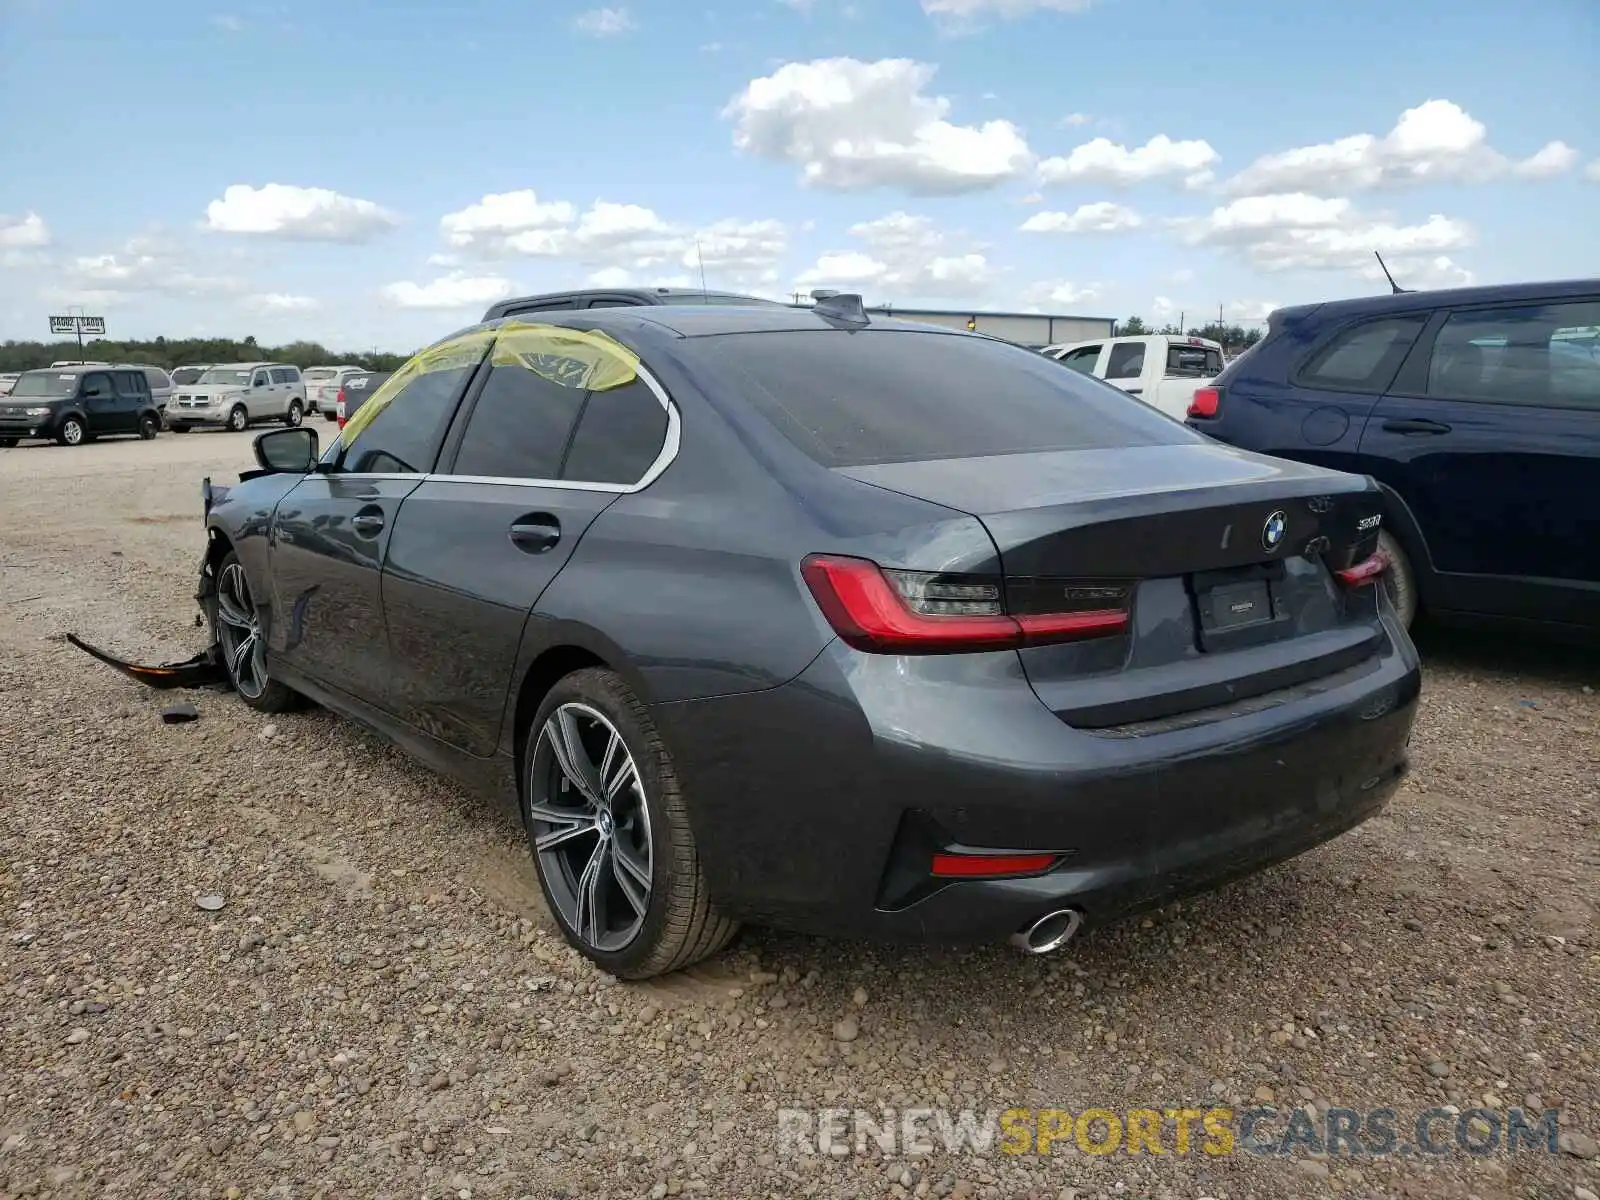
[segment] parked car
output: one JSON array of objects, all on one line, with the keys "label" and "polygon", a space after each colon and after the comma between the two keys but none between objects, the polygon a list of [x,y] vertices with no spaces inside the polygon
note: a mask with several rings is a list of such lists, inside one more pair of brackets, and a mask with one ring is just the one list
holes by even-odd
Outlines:
[{"label": "parked car", "polygon": [[9,372],[5,373],[0,373],[0,395],[8,395],[19,377],[20,373]]},{"label": "parked car", "polygon": [[1101,378],[1178,420],[1184,419],[1195,388],[1217,376],[1223,368],[1223,347],[1215,341],[1191,336],[1148,335],[1119,337],[1044,347],[1042,353],[1077,371]]},{"label": "parked car", "polygon": [[147,439],[156,437],[161,427],[160,413],[153,401],[145,372],[132,368],[76,367],[34,370],[21,373],[5,403],[0,405],[0,447],[11,448],[23,439],[51,439],[71,447],[109,435],[130,434]]},{"label": "parked car", "polygon": [[482,323],[413,357],[322,452],[311,427],[260,435],[257,473],[203,492],[208,541],[198,595],[239,698],[272,713],[308,697],[379,729],[427,763],[486,789],[520,810],[546,899],[569,942],[609,972],[635,979],[679,967],[717,951],[744,920],[824,934],[942,940],[1013,938],[1034,953],[1059,947],[1083,921],[1107,921],[1293,855],[1364,820],[1383,806],[1401,778],[1421,680],[1416,653],[1377,582],[1377,488],[1365,478],[1224,448],[1109,387],[988,337],[872,317],[853,295],[811,309],[654,306]]},{"label": "parked car", "polygon": [[340,366],[323,366],[307,368],[302,374],[306,389],[307,413],[320,413],[329,421],[335,420],[337,395],[346,380],[355,376],[368,373],[364,369],[356,366],[344,365]]},{"label": "parked car", "polygon": [[338,394],[335,405],[335,417],[341,430],[345,427],[349,419],[354,416],[364,402],[375,394],[382,385],[392,377],[393,372],[363,372],[346,380]]},{"label": "parked car", "polygon": [[165,412],[167,427],[180,434],[197,425],[218,425],[243,432],[252,423],[274,419],[292,427],[300,424],[306,409],[306,390],[297,366],[278,363],[240,363],[212,366],[195,383],[175,392]]},{"label": "parked car", "polygon": [[1592,636],[1600,622],[1600,359],[1594,352],[1600,320],[1600,279],[1405,293],[1291,308],[1272,313],[1265,339],[1192,397],[1188,425],[1233,446],[1372,475],[1386,499],[1382,545],[1395,564],[1388,577],[1395,605],[1407,623],[1420,611],[1445,619],[1529,623]]},{"label": "parked car", "polygon": [[485,312],[484,321],[522,314],[597,308],[673,305],[760,307],[787,307],[778,302],[746,295],[689,288],[659,287],[655,288],[593,289],[518,297],[497,302]]}]

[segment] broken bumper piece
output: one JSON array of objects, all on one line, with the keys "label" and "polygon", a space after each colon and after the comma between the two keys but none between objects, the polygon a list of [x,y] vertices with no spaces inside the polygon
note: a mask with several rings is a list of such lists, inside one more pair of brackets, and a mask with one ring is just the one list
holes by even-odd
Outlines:
[{"label": "broken bumper piece", "polygon": [[155,665],[141,665],[122,660],[69,633],[66,637],[69,643],[139,683],[161,690],[228,686],[230,681],[219,646],[214,644],[201,653],[183,662]]}]

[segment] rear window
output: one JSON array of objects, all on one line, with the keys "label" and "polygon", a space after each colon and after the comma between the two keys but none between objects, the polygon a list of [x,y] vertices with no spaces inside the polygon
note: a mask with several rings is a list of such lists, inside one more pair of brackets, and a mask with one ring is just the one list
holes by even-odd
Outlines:
[{"label": "rear window", "polygon": [[1166,378],[1212,378],[1219,374],[1223,365],[1222,356],[1219,350],[1213,348],[1181,345],[1169,345],[1165,374]]},{"label": "rear window", "polygon": [[324,368],[308,368],[303,374],[303,379],[307,382],[321,382],[333,379],[338,372],[335,368]]},{"label": "rear window", "polygon": [[1199,440],[1199,436],[1109,384],[1071,371],[1029,350],[979,337],[871,329],[850,333],[836,331],[745,333],[689,339],[684,352],[711,360],[737,394],[801,450],[825,467],[844,467],[1047,451],[1176,444]]}]

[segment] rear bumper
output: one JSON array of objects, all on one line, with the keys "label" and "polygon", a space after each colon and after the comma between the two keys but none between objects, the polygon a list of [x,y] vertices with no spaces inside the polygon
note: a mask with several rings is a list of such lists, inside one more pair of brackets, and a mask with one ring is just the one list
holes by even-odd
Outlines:
[{"label": "rear bumper", "polygon": [[[713,896],[733,916],[778,927],[829,935],[941,941],[998,940],[1054,908],[1079,907],[1090,924],[1106,922],[1248,874],[1325,842],[1382,810],[1404,774],[1421,679],[1416,654],[1404,632],[1390,621],[1385,651],[1334,685],[1266,709],[1187,728],[1121,737],[1078,732],[1059,721],[1029,689],[1015,654],[964,655],[910,660],[860,654],[835,642],[797,679],[772,691],[657,706],[654,711],[678,763]],[[1063,861],[1044,875],[1000,881],[932,882],[925,871],[932,842],[993,849],[1059,852]]]}]

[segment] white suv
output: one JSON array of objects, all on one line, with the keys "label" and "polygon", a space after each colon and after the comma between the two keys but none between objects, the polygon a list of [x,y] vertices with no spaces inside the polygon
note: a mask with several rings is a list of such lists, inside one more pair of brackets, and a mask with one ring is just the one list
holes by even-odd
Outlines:
[{"label": "white suv", "polygon": [[300,425],[307,407],[305,386],[297,366],[279,363],[240,363],[212,366],[192,384],[175,388],[164,412],[170,431],[183,433],[195,425],[221,425],[235,431],[244,431],[254,421],[277,420],[291,427]]},{"label": "white suv", "polygon": [[306,413],[320,413],[329,421],[335,420],[338,394],[350,378],[367,373],[365,369],[349,365],[334,366],[318,366],[307,368],[303,374],[307,398]]}]

